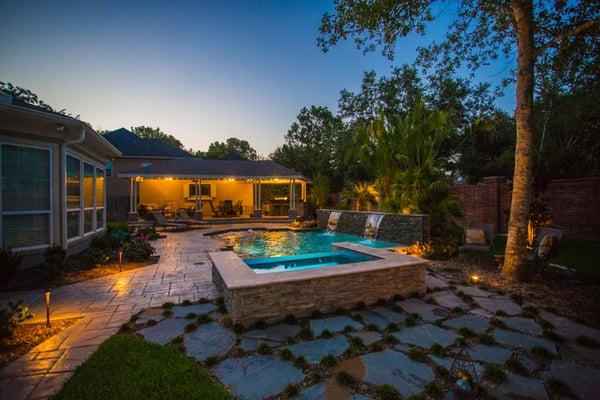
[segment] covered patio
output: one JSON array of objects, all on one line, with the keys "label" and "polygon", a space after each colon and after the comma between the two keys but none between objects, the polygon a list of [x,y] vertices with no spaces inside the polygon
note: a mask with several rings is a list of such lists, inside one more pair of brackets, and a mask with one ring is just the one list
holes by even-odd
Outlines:
[{"label": "covered patio", "polygon": [[196,218],[218,220],[269,218],[278,219],[293,219],[304,214],[307,179],[298,173],[269,160],[250,161],[246,160],[205,160],[192,158],[158,162],[141,168],[120,173],[118,177],[130,180],[130,215],[135,216],[141,212],[159,210],[168,218],[183,209]]}]

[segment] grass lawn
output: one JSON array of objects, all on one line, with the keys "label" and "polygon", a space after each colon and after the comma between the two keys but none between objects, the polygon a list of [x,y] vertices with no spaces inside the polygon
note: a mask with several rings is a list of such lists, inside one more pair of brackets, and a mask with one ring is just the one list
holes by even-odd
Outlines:
[{"label": "grass lawn", "polygon": [[[567,266],[575,269],[578,277],[583,277],[596,279],[600,280],[600,241],[566,239],[561,242],[557,253],[549,258],[548,262]],[[494,241],[493,254],[503,254],[506,244],[507,236],[503,235],[498,235]]]},{"label": "grass lawn", "polygon": [[199,399],[208,400],[233,399],[222,386],[214,382],[201,366],[172,346],[162,346],[147,342],[136,336],[128,334],[116,334],[101,345],[97,351],[76,370],[74,375],[54,398],[62,400],[99,399]]}]

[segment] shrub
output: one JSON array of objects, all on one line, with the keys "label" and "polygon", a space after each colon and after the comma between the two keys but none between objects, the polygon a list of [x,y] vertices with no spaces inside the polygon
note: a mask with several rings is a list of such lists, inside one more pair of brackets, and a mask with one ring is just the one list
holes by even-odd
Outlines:
[{"label": "shrub", "polygon": [[6,308],[0,304],[0,338],[11,337],[18,324],[31,317],[32,315],[28,308],[22,304],[22,300],[15,303],[10,302]]},{"label": "shrub", "polygon": [[486,365],[483,375],[484,379],[487,379],[494,383],[501,383],[505,381],[507,377],[507,373],[502,369],[497,366],[493,365]]},{"label": "shrub", "polygon": [[347,386],[349,386],[357,383],[357,379],[349,373],[343,370],[340,370],[336,375],[336,380],[339,384]]},{"label": "shrub", "polygon": [[96,247],[91,245],[88,249],[83,252],[82,257],[83,260],[91,264],[101,264],[106,262],[110,259],[111,255],[111,251],[104,248]]},{"label": "shrub", "polygon": [[0,282],[9,282],[16,273],[21,264],[22,260],[22,253],[18,252],[14,252],[10,247],[0,247]]},{"label": "shrub", "polygon": [[63,249],[59,244],[54,244],[46,249],[44,253],[45,265],[51,270],[58,270],[62,269],[65,264],[65,261],[67,257],[67,253],[65,249]]},{"label": "shrub", "polygon": [[401,400],[401,396],[399,393],[392,385],[388,384],[385,384],[377,388],[377,395],[380,400]]},{"label": "shrub", "polygon": [[124,253],[128,260],[133,261],[144,261],[150,258],[154,253],[154,248],[150,244],[144,236],[144,239],[140,238],[125,244],[124,249]]}]

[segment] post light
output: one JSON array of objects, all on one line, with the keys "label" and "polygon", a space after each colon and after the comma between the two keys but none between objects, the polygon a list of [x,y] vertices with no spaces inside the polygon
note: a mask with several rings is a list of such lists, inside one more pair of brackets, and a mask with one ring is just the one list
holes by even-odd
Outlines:
[{"label": "post light", "polygon": [[471,276],[470,274],[470,279],[473,284],[475,284],[479,283],[480,279],[480,276],[476,274],[472,274]]},{"label": "post light", "polygon": [[47,327],[50,327],[50,307],[51,293],[49,289],[48,289],[44,291],[44,296],[46,307],[46,311]]},{"label": "post light", "polygon": [[119,268],[119,272],[122,272],[122,262],[123,250],[121,249],[119,249],[118,254],[118,260]]}]

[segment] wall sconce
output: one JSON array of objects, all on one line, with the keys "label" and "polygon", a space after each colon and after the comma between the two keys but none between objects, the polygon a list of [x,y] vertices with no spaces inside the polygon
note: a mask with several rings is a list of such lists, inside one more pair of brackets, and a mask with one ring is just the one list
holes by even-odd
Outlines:
[{"label": "wall sconce", "polygon": [[44,293],[44,298],[46,306],[46,313],[47,327],[50,327],[50,309],[51,293],[49,289],[46,289]]}]

